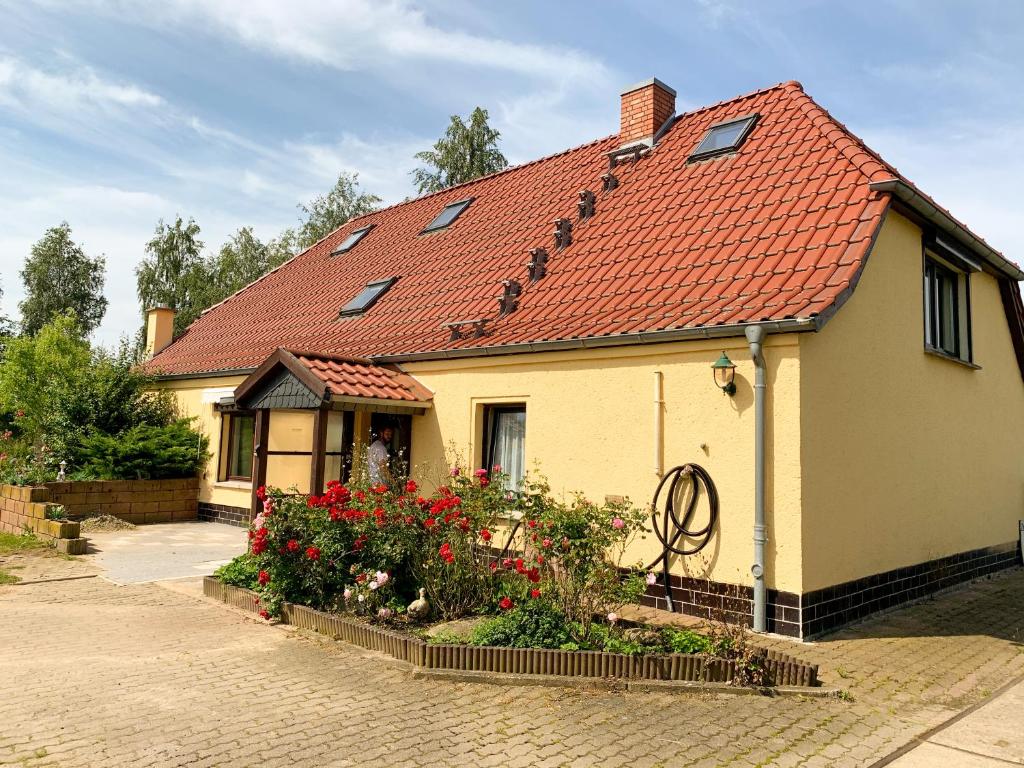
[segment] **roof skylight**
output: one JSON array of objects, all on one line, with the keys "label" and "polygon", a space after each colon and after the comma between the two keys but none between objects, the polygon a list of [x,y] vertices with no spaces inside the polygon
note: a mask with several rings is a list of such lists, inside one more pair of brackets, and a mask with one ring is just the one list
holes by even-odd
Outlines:
[{"label": "roof skylight", "polygon": [[371,224],[355,230],[348,235],[331,253],[331,255],[338,255],[352,249],[375,225]]},{"label": "roof skylight", "polygon": [[755,114],[734,119],[712,126],[697,147],[690,156],[689,160],[699,160],[727,153],[735,150],[741,145],[751,131],[759,116]]},{"label": "roof skylight", "polygon": [[421,233],[426,233],[446,228],[473,202],[473,197],[447,204],[443,209],[427,226]]},{"label": "roof skylight", "polygon": [[398,280],[397,276],[387,279],[368,283],[357,295],[341,308],[340,313],[341,317],[360,315],[366,311]]}]

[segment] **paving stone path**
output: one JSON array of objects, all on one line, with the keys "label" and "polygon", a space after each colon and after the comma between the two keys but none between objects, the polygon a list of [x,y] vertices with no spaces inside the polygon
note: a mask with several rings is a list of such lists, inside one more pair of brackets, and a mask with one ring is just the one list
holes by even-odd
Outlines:
[{"label": "paving stone path", "polygon": [[[0,587],[0,765],[24,766],[366,766],[863,766],[892,751],[1024,672],[1024,571],[1018,569],[807,645],[773,642],[821,665],[824,683],[848,689],[853,700],[721,695],[644,694],[446,683],[412,679],[409,673],[370,653],[285,628],[271,627],[221,604],[157,583],[118,586],[97,577]],[[95,566],[57,559],[26,557],[21,578],[67,577],[95,572]]]}]

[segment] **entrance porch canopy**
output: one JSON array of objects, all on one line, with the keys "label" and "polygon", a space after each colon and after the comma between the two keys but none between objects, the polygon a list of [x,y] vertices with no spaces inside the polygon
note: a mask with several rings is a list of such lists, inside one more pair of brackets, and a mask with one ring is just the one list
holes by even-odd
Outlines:
[{"label": "entrance porch canopy", "polygon": [[253,471],[253,513],[259,509],[255,491],[266,482],[270,412],[275,409],[304,410],[313,412],[310,478],[310,493],[319,494],[323,491],[328,415],[330,411],[348,411],[414,415],[421,415],[431,407],[433,394],[413,377],[394,365],[376,364],[367,359],[278,348],[234,390],[234,407],[256,412]]}]

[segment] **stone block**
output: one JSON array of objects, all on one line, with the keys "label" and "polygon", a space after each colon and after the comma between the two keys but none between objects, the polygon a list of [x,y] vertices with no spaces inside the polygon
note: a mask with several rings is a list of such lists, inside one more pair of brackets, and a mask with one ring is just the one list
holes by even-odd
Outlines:
[{"label": "stone block", "polygon": [[74,539],[80,537],[80,523],[76,522],[66,521],[47,520],[47,530],[50,536],[60,539]]},{"label": "stone block", "polygon": [[81,555],[86,553],[87,545],[87,539],[79,537],[79,538],[58,539],[54,541],[58,551],[70,555]]},{"label": "stone block", "polygon": [[159,502],[143,501],[133,501],[131,505],[131,512],[137,514],[147,514],[159,512]]},{"label": "stone block", "polygon": [[[87,493],[76,490],[60,494],[59,497],[54,498],[54,500],[67,506],[81,506],[85,504],[87,499]],[[75,483],[76,488],[81,484]]]},{"label": "stone block", "polygon": [[180,521],[193,520],[197,519],[197,509],[193,507],[192,509],[184,510],[180,510],[172,512],[172,521]]},{"label": "stone block", "polygon": [[29,501],[34,502],[45,502],[50,500],[50,490],[44,486],[29,487]]}]

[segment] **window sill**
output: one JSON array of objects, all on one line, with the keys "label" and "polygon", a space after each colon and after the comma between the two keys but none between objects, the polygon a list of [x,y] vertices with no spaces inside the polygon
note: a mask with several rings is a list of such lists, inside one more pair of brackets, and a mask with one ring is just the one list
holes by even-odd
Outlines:
[{"label": "window sill", "polygon": [[954,363],[958,364],[972,370],[981,370],[981,366],[974,363],[935,349],[925,346],[924,350],[926,354]]},{"label": "window sill", "polygon": [[227,480],[214,482],[212,488],[238,489],[241,490],[251,490],[252,486],[251,481]]}]

